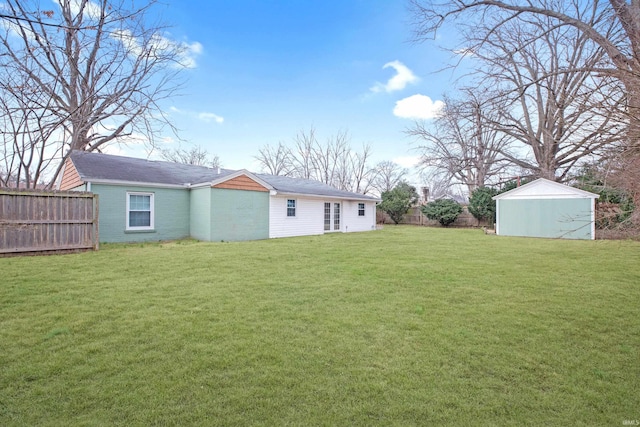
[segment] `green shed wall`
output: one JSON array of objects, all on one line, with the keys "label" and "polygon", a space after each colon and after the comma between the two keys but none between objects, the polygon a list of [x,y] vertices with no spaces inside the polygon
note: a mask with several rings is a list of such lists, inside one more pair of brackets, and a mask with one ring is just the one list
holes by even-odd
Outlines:
[{"label": "green shed wall", "polygon": [[269,238],[269,192],[222,189],[211,188],[211,241],[239,241],[265,239]]},{"label": "green shed wall", "polygon": [[498,200],[498,231],[500,235],[515,236],[580,239],[592,239],[591,209],[592,199],[584,198],[569,199],[506,199]]},{"label": "green shed wall", "polygon": [[[189,191],[185,189],[169,189],[138,186],[121,186],[98,184],[92,184],[91,191],[99,195],[99,236],[101,242],[128,242],[151,241],[179,239],[189,237],[190,233],[189,225],[190,215]],[[154,193],[154,231],[126,231],[126,193],[131,191]]]},{"label": "green shed wall", "polygon": [[211,189],[210,187],[191,189],[190,212],[190,229],[191,237],[200,240],[207,241],[211,241],[211,222],[210,218],[211,206]]}]

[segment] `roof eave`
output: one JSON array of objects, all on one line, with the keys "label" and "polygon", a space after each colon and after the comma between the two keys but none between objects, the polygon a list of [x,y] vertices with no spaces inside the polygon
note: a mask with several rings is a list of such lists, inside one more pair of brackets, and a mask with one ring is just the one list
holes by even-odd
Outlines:
[{"label": "roof eave", "polygon": [[377,199],[364,196],[360,196],[354,195],[353,197],[347,196],[326,195],[313,193],[288,192],[277,190],[275,190],[275,194],[273,191],[270,195],[281,195],[285,196],[306,197],[324,199],[356,200],[361,201],[376,202],[378,203],[382,201],[381,199]]},{"label": "roof eave", "polygon": [[175,184],[159,183],[147,182],[127,181],[121,180],[99,179],[89,178],[81,176],[81,180],[85,183],[90,182],[93,184],[102,184],[124,186],[152,187],[155,188],[167,188],[184,189],[190,186],[187,184]]}]

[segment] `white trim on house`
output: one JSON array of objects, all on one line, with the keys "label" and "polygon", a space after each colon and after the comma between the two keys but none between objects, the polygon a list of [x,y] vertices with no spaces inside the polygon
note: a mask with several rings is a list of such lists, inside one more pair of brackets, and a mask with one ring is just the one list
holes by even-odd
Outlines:
[{"label": "white trim on house", "polygon": [[345,200],[349,201],[356,200],[366,202],[373,202],[378,203],[382,201],[382,199],[370,198],[367,196],[360,197],[356,196],[331,196],[316,194],[310,194],[290,192],[282,192],[274,190],[271,190],[270,195],[273,196],[300,197],[310,198],[327,199],[325,200],[334,199]]},{"label": "white trim on house", "polygon": [[61,190],[60,189],[62,182],[63,177],[66,169],[66,164],[68,160],[69,159],[65,160],[59,173],[54,186],[57,190]]},{"label": "white trim on house", "polygon": [[[154,230],[155,222],[155,217],[154,192],[127,191],[126,195],[125,230],[130,231],[143,231]],[[149,196],[149,212],[150,216],[149,220],[150,226],[130,226],[130,217],[131,209],[130,202],[131,196]]]},{"label": "white trim on house", "polygon": [[[101,179],[93,179],[89,180],[94,184],[101,184],[121,186],[128,186],[145,187],[158,188],[181,189],[188,188],[187,185],[178,185],[172,184],[154,183],[146,182],[126,181],[115,180]],[[90,181],[81,177],[83,182],[88,182]]]},{"label": "white trim on house", "polygon": [[245,169],[242,169],[215,179],[211,181],[193,184],[187,184],[188,188],[212,187],[230,180],[244,175],[253,180],[270,191],[274,190],[273,186],[263,180],[251,172]]}]

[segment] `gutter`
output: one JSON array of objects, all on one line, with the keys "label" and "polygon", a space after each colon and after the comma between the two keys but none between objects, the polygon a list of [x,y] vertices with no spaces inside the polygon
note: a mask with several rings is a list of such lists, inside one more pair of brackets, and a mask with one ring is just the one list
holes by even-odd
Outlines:
[{"label": "gutter", "polygon": [[279,192],[276,190],[270,190],[270,196],[278,196],[276,195],[284,196],[307,197],[311,198],[328,199],[353,200],[369,202],[374,202],[379,203],[383,201],[380,199],[372,198],[368,198],[364,196],[359,197],[356,195],[352,197],[345,196],[327,195],[318,194],[314,193],[312,194],[306,193],[284,192]]},{"label": "gutter", "polygon": [[115,180],[101,179],[93,179],[89,180],[81,177],[81,179],[87,183],[99,184],[103,184],[123,186],[153,187],[154,188],[168,188],[183,189],[189,185],[187,184],[169,184],[159,183],[137,182]]}]

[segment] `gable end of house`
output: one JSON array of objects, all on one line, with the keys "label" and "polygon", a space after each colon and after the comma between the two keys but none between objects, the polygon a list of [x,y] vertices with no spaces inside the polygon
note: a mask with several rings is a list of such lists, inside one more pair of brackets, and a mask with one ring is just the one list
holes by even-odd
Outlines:
[{"label": "gable end of house", "polygon": [[212,186],[212,188],[224,189],[241,190],[248,191],[269,192],[269,189],[268,189],[262,185],[246,175],[240,175],[225,181],[219,183]]},{"label": "gable end of house", "polygon": [[59,190],[64,191],[72,189],[80,186],[84,184],[84,182],[81,178],[75,166],[70,158],[67,158],[65,162],[64,167],[62,178],[60,182]]}]

